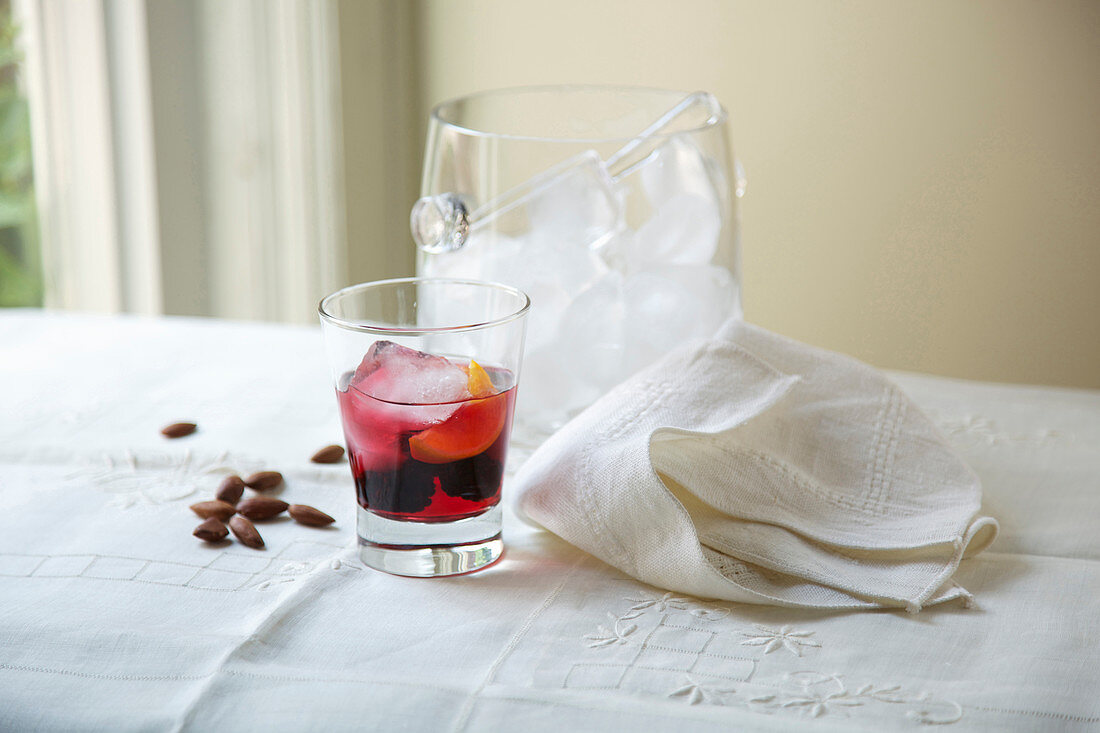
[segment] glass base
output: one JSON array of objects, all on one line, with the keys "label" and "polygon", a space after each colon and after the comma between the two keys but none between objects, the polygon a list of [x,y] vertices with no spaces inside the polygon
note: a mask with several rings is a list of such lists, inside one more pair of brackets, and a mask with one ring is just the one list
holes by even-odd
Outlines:
[{"label": "glass base", "polygon": [[463,574],[480,570],[496,562],[503,555],[503,543],[499,535],[484,542],[459,545],[410,548],[376,545],[360,538],[359,557],[366,566],[392,574],[413,577],[439,577]]},{"label": "glass base", "polygon": [[452,522],[440,523],[402,522],[381,517],[359,507],[358,512],[359,557],[366,566],[392,574],[413,577],[438,577],[469,573],[487,567],[501,558],[503,551],[501,532],[502,511],[499,504],[480,515]]}]

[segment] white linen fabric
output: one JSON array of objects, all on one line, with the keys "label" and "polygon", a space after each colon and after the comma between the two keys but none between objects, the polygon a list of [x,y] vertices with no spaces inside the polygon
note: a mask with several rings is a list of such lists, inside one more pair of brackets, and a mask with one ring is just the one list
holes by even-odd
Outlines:
[{"label": "white linen fabric", "polygon": [[[340,440],[340,425],[318,328],[180,318],[137,318],[0,310],[0,731],[452,731],[793,731],[1100,731],[1100,531],[1100,391],[996,385],[903,374],[890,375],[983,480],[984,514],[996,515],[1003,529],[993,547],[962,563],[954,577],[976,596],[975,608],[941,603],[913,616],[900,609],[854,612],[706,600],[644,584],[505,510],[505,559],[478,574],[430,580],[390,576],[364,567],[356,557],[354,489],[347,464],[310,464],[314,449]],[[283,471],[282,499],[314,505],[337,518],[333,527],[315,530],[281,518],[258,525],[267,549],[254,551],[233,540],[210,546],[190,536],[198,520],[186,507],[211,496],[225,472]],[[158,429],[177,420],[196,421],[198,433],[167,441]],[[511,480],[503,487],[506,502],[515,496]]]},{"label": "white linen fabric", "polygon": [[715,339],[683,347],[617,387],[551,437],[525,464],[516,477],[520,512],[562,537],[634,577],[658,587],[709,598],[780,605],[843,608],[904,607],[915,613],[922,605],[970,595],[950,579],[963,557],[984,550],[996,536],[997,523],[980,514],[980,481],[911,401],[883,375],[856,360],[798,343],[739,321],[730,321]]}]

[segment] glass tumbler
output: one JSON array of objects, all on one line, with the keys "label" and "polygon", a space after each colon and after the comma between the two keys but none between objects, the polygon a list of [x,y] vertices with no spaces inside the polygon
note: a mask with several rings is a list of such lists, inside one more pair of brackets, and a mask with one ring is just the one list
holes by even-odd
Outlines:
[{"label": "glass tumbler", "polygon": [[516,288],[491,283],[450,279],[406,278],[352,285],[322,299],[319,310],[358,501],[357,526],[361,560],[368,566],[394,574],[423,577],[452,575],[482,569],[501,557],[501,489],[524,344],[529,298]]}]

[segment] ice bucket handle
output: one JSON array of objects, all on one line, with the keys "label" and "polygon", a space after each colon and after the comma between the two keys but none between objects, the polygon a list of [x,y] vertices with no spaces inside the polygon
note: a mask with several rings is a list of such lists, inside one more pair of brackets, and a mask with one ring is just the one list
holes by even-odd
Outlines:
[{"label": "ice bucket handle", "polygon": [[[456,250],[464,246],[471,231],[520,204],[529,196],[559,177],[580,166],[594,166],[610,187],[620,178],[628,174],[651,154],[664,138],[659,134],[691,110],[701,110],[707,115],[703,124],[712,124],[722,118],[722,106],[712,94],[700,91],[689,94],[603,161],[594,150],[586,151],[548,169],[473,210],[458,193],[449,192],[425,196],[415,201],[410,214],[410,228],[415,243],[424,253],[435,254]],[[740,164],[736,163],[737,181],[735,193],[740,197],[744,191],[744,178]]]}]

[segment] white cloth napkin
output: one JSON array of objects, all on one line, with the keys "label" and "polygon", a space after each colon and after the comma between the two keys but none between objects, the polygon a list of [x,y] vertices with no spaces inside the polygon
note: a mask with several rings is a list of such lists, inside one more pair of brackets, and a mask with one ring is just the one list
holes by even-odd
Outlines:
[{"label": "white cloth napkin", "polygon": [[898,388],[875,370],[851,358],[801,344],[738,321],[730,321],[715,339],[683,347],[616,387],[545,442],[519,470],[514,484],[520,513],[627,574],[658,587],[703,597],[762,604],[835,608],[904,607],[915,613],[924,605],[961,597],[969,604],[970,594],[950,580],[961,560],[986,548],[998,533],[997,521],[980,515],[980,481],[945,442],[933,425]]}]

